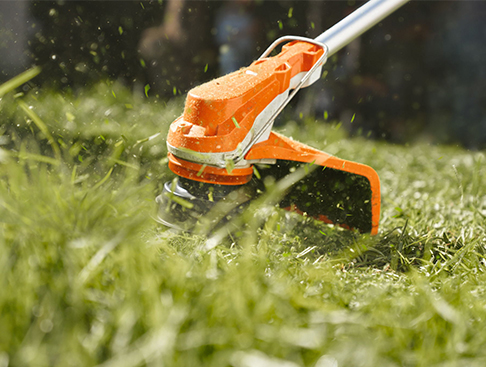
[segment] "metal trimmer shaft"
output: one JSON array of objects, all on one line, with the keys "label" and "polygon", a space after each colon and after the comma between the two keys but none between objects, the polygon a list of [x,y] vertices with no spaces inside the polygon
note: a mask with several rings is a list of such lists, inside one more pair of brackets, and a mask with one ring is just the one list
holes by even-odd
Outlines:
[{"label": "metal trimmer shaft", "polygon": [[324,44],[328,47],[328,57],[334,54],[355,39],[409,1],[410,0],[370,0],[355,11],[314,39]]}]

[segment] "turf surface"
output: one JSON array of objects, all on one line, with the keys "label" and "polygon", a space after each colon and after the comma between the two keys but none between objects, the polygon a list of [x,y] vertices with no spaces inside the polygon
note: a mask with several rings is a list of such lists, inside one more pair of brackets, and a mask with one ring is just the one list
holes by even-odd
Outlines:
[{"label": "turf surface", "polygon": [[280,130],[286,135],[333,154],[373,166],[380,175],[382,187],[381,229],[378,236],[371,237],[332,227],[262,204],[244,215],[240,233],[217,240],[166,231],[156,221],[155,196],[172,176],[167,168],[165,141],[167,127],[182,110],[181,99],[167,104],[135,97],[118,84],[102,84],[74,95],[34,91],[26,95],[6,93],[0,102],[1,127],[0,178],[0,366],[289,366],[484,366],[486,362],[485,252],[486,180],[484,153],[418,143],[408,146],[396,146],[360,138],[348,138],[339,126],[311,120],[288,121]]}]

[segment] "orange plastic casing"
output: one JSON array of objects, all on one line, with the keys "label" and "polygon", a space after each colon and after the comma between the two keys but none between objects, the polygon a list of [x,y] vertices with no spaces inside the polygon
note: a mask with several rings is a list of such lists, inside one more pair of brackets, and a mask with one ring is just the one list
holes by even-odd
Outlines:
[{"label": "orange plastic casing", "polygon": [[[254,128],[255,118],[277,97],[290,89],[291,79],[298,74],[310,70],[324,52],[321,47],[305,42],[291,42],[282,47],[282,51],[276,56],[255,61],[250,66],[204,84],[193,89],[188,92],[183,115],[171,125],[167,139],[167,144],[180,150],[205,154],[237,151],[239,145]],[[201,165],[183,162],[173,154],[169,154],[169,168],[178,175],[199,181],[232,185],[243,184],[250,180],[253,172],[251,167],[237,168],[230,171],[224,168],[210,167],[209,163],[201,173]]]}]

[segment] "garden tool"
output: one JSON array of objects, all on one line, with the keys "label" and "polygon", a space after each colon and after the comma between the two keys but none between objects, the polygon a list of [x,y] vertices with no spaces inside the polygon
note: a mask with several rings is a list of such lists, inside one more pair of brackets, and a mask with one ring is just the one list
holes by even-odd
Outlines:
[{"label": "garden tool", "polygon": [[[301,88],[309,86],[320,79],[322,68],[327,59],[357,37],[407,2],[409,0],[371,0],[315,39],[293,36],[285,36],[275,41],[260,57],[249,66],[196,87],[188,92],[183,115],[171,124],[167,138],[169,168],[178,177],[164,185],[162,194],[156,198],[159,205],[158,220],[167,226],[189,231],[206,219],[205,223],[228,221],[256,198],[275,188],[274,182],[291,179],[297,170],[305,172],[287,186],[277,203],[281,208],[349,229],[376,234],[378,230],[380,211],[380,183],[377,173],[369,166],[335,157],[272,131],[272,126],[277,116]],[[275,56],[269,56],[282,43],[281,51]]]}]

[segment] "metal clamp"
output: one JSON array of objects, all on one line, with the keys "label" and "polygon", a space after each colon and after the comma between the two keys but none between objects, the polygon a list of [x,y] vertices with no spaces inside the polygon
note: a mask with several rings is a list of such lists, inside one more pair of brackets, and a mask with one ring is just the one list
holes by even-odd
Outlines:
[{"label": "metal clamp", "polygon": [[266,57],[281,43],[289,41],[300,41],[310,43],[318,46],[322,48],[324,52],[318,60],[304,76],[294,89],[270,118],[253,136],[248,144],[236,155],[232,158],[235,164],[241,161],[251,148],[274,121],[278,115],[307,81],[314,72],[327,61],[328,49],[327,45],[313,39],[297,36],[284,36],[273,42],[264,52],[260,57],[259,60]]},{"label": "metal clamp", "polygon": [[324,54],[327,55],[328,53],[328,46],[325,44],[314,39],[298,36],[284,36],[274,41],[263,53],[259,58],[258,60],[268,57],[273,50],[280,44],[287,41],[300,41],[310,43],[320,47],[324,49]]}]

